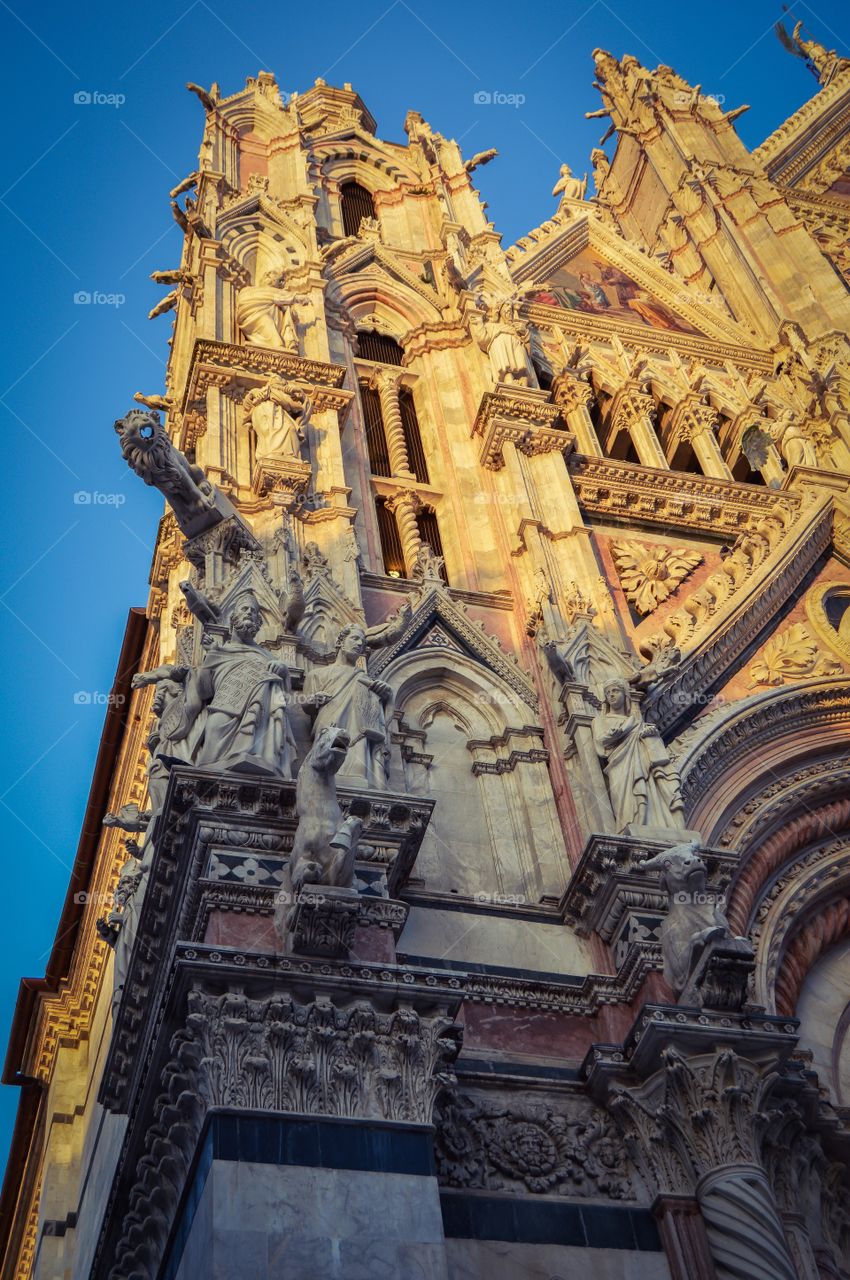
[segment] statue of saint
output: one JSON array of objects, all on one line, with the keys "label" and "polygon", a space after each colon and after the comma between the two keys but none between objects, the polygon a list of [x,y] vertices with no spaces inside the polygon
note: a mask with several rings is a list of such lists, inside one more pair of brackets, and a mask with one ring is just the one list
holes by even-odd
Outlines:
[{"label": "statue of saint", "polygon": [[561,195],[559,209],[568,201],[583,201],[586,195],[588,180],[587,173],[581,180],[573,176],[571,167],[567,164],[561,164],[559,178],[552,192],[553,196]]},{"label": "statue of saint", "polygon": [[787,408],[779,418],[771,422],[769,428],[771,438],[775,443],[788,467],[796,466],[817,467],[818,463],[815,446],[803,431],[793,410]]},{"label": "statue of saint", "polygon": [[646,723],[634,701],[628,681],[612,677],[603,686],[604,707],[594,718],[593,735],[597,753],[604,762],[604,769],[618,833],[633,825],[666,829],[684,826],[683,805],[676,773],[656,728]]},{"label": "statue of saint", "polygon": [[195,765],[273,774],[292,778],[296,747],[287,715],[289,670],[255,640],[262,622],[257,598],[247,593],[237,600],[231,612],[229,639],[207,648],[202,665],[187,677],[185,734],[196,733]]},{"label": "statue of saint", "polygon": [[411,607],[408,602],[388,624],[370,629],[354,622],[342,628],[337,637],[335,661],[328,666],[315,668],[306,676],[303,706],[316,713],[313,734],[314,742],[325,728],[336,727],[349,738],[348,752],[339,770],[339,776],[384,790],[388,787],[389,759],[389,730],[394,698],[392,687],[384,681],[373,678],[361,663],[369,650],[392,643],[403,631],[411,615]]},{"label": "statue of saint", "polygon": [[170,764],[176,761],[190,762],[194,736],[191,732],[186,710],[186,682],[189,668],[177,666],[164,666],[134,675],[131,683],[134,690],[154,683],[157,687],[151,704],[156,719],[147,740],[148,753],[148,788],[151,810],[155,815],[162,810],[168,782]]},{"label": "statue of saint", "polygon": [[492,303],[480,296],[478,300],[479,311],[470,313],[470,330],[475,341],[488,356],[495,381],[509,384],[530,385],[527,354],[520,336],[520,327],[514,319],[512,302]]},{"label": "statue of saint", "polygon": [[295,304],[309,304],[309,298],[295,293],[283,286],[280,271],[270,270],[264,273],[259,284],[246,286],[239,290],[236,302],[236,320],[248,344],[299,353],[297,329],[293,313]]},{"label": "statue of saint", "polygon": [[300,445],[304,438],[304,429],[309,419],[311,404],[304,387],[274,375],[264,386],[253,388],[247,393],[243,402],[243,413],[246,421],[250,421],[256,436],[256,457],[263,458],[300,457]]}]

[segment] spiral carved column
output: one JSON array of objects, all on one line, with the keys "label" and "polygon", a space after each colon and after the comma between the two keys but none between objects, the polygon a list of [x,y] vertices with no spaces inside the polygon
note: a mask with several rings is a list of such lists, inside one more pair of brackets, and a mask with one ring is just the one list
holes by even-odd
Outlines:
[{"label": "spiral carved column", "polygon": [[422,540],[417,521],[417,516],[422,509],[422,503],[414,490],[401,490],[386,501],[386,508],[395,515],[407,575],[411,576],[415,564],[422,544]]},{"label": "spiral carved column", "polygon": [[697,1198],[705,1224],[710,1248],[719,1280],[797,1280],[797,1271],[792,1261],[785,1234],[772,1191],[763,1170],[756,1166],[738,1166],[714,1170],[702,1179],[697,1188]]},{"label": "spiral carved column", "polygon": [[402,376],[387,369],[377,369],[372,378],[371,385],[379,393],[383,423],[391,470],[394,476],[412,476],[403,427],[399,397],[399,391]]}]

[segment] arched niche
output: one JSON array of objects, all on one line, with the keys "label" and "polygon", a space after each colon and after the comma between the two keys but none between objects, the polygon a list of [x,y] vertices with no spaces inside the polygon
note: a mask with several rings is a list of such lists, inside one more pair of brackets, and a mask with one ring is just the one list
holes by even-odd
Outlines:
[{"label": "arched niche", "polygon": [[391,784],[401,789],[435,797],[437,802],[413,874],[431,891],[534,904],[544,895],[559,895],[565,887],[568,868],[540,727],[533,723],[532,709],[492,673],[460,651],[431,648],[400,655],[381,674],[396,690],[397,737],[401,748]]}]

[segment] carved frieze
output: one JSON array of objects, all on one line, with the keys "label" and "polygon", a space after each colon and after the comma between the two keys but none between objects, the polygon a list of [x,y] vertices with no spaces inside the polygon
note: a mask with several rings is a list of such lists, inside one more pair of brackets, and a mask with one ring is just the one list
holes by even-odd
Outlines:
[{"label": "carved frieze", "polygon": [[642,616],[651,613],[676,590],[684,580],[703,560],[698,552],[685,548],[672,548],[655,544],[649,545],[633,540],[612,542],[611,551],[627,600]]}]

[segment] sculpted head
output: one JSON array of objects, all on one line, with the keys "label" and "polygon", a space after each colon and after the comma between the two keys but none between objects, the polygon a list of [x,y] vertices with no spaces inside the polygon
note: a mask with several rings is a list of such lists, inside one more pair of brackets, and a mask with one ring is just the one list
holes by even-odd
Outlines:
[{"label": "sculpted head", "polygon": [[261,626],[262,621],[258,602],[253,595],[247,594],[240,597],[236,602],[231,611],[230,620],[231,633],[246,643],[253,641]]},{"label": "sculpted head", "polygon": [[282,283],[281,271],[274,269],[264,271],[259,282],[263,285],[271,287],[276,287]]},{"label": "sculpted head", "polygon": [[625,679],[614,678],[605,682],[603,689],[603,695],[606,707],[616,713],[625,713],[631,708],[631,690]]},{"label": "sculpted head", "polygon": [[342,765],[350,745],[350,736],[338,726],[328,725],[321,729],[316,736],[309,757],[312,767],[323,773],[335,774]]},{"label": "sculpted head", "polygon": [[152,448],[165,433],[160,421],[159,413],[153,410],[133,408],[121,419],[115,421],[114,429],[120,440],[123,452],[129,448],[146,450]]},{"label": "sculpted head", "polygon": [[350,661],[354,662],[366,652],[367,645],[366,640],[366,630],[359,624],[353,623],[344,627],[340,632],[337,639],[337,654]]}]

